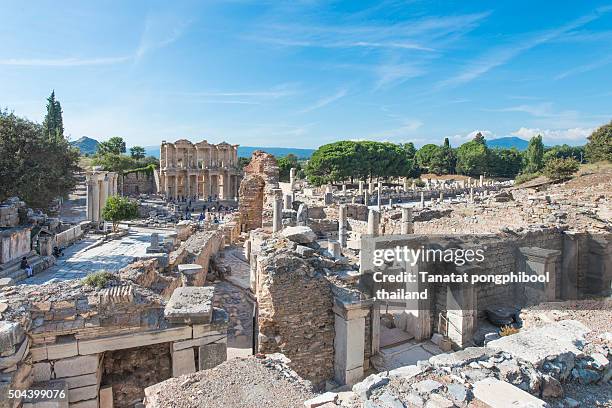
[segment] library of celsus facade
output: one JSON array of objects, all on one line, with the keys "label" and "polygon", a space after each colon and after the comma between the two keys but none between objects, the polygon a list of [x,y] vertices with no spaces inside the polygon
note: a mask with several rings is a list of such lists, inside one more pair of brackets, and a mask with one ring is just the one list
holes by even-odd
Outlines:
[{"label": "library of celsus facade", "polygon": [[240,171],[237,152],[238,145],[231,145],[225,142],[217,144],[210,144],[205,140],[194,144],[184,138],[173,143],[162,141],[160,152],[160,192],[164,193],[167,198],[171,199],[192,198],[205,199],[209,197],[227,200],[232,200],[238,196],[238,188],[240,184]]}]

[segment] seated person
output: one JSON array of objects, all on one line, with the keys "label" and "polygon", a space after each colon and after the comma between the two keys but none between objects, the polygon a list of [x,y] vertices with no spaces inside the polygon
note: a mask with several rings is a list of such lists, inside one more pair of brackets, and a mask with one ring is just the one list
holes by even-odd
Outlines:
[{"label": "seated person", "polygon": [[26,257],[25,256],[21,258],[20,268],[25,270],[27,274],[28,277],[31,277],[33,275],[33,271],[31,266],[29,264]]}]

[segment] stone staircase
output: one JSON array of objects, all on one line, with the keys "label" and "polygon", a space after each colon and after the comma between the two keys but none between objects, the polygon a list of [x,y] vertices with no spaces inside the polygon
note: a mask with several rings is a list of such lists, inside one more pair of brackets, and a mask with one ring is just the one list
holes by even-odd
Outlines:
[{"label": "stone staircase", "polygon": [[[0,279],[5,278],[10,278],[13,283],[27,278],[27,274],[26,271],[20,268],[21,258],[19,258],[0,266]],[[43,257],[33,252],[26,256],[26,257],[30,266],[32,266],[34,276],[35,275],[41,272],[50,266],[50,257]]]}]

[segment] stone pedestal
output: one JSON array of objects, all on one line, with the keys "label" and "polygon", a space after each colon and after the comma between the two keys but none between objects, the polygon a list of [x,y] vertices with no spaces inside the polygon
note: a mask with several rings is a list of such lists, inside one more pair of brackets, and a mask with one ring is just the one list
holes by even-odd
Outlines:
[{"label": "stone pedestal", "polygon": [[292,208],[292,194],[286,194],[285,193],[284,198],[283,206],[285,210],[291,210]]},{"label": "stone pedestal", "polygon": [[197,275],[203,273],[203,267],[197,264],[178,264],[178,270],[181,277],[182,286],[195,286],[196,281],[197,279]]},{"label": "stone pedestal", "polygon": [[525,258],[525,263],[524,272],[529,275],[548,276],[548,283],[532,283],[526,284],[524,288],[527,302],[531,304],[549,301],[553,301],[557,299],[556,291],[557,287],[556,264],[556,259],[561,255],[561,251],[557,250],[551,250],[534,247],[521,247],[520,251]]},{"label": "stone pedestal", "polygon": [[[468,346],[472,341],[473,336],[476,329],[477,313],[476,291],[474,285],[463,283],[447,284],[446,308],[447,310],[447,330],[448,336],[453,344],[461,348]],[[457,274],[468,273],[478,273],[479,269],[472,266],[457,267]]]},{"label": "stone pedestal", "polygon": [[341,385],[352,385],[360,381],[364,374],[365,323],[365,318],[368,314],[369,310],[369,304],[360,303],[348,304],[336,300],[333,310],[335,318],[334,361],[334,370],[336,382]]},{"label": "stone pedestal", "polygon": [[578,299],[578,277],[579,241],[579,235],[573,232],[567,231],[563,233],[563,252],[562,256],[560,280],[561,287],[561,291],[560,295],[563,300],[573,300]]},{"label": "stone pedestal", "polygon": [[187,348],[182,350],[172,350],[171,354],[172,362],[172,374],[174,378],[179,377],[179,376],[196,372],[194,349],[192,348]]},{"label": "stone pedestal", "polygon": [[341,246],[339,242],[333,240],[329,240],[328,243],[328,251],[331,256],[337,259],[338,259],[342,256],[341,251]]}]

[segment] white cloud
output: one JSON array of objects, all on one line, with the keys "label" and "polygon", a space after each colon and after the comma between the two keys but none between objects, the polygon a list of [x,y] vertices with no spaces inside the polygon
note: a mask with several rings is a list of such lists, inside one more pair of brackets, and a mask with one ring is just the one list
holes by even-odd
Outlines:
[{"label": "white cloud", "polygon": [[512,135],[520,137],[524,139],[529,139],[534,136],[541,135],[546,143],[550,144],[552,142],[585,142],[587,136],[589,136],[596,128],[579,128],[581,127],[564,129],[550,129],[530,128],[522,127],[515,132],[511,132]]},{"label": "white cloud", "polygon": [[399,126],[393,129],[373,133],[369,135],[369,138],[373,138],[380,141],[401,142],[410,139],[409,141],[413,141],[413,137],[416,131],[421,128],[424,124],[423,122],[417,119],[404,119]]},{"label": "white cloud", "polygon": [[375,73],[378,78],[374,89],[378,89],[401,83],[409,79],[422,75],[424,72],[422,69],[417,67],[412,64],[384,64],[375,68]]},{"label": "white cloud", "polygon": [[146,18],[144,28],[140,38],[140,42],[135,52],[134,57],[135,61],[139,61],[144,56],[151,51],[165,47],[177,41],[182,35],[184,31],[190,24],[190,22],[181,20],[172,19],[172,16],[164,15],[160,17],[149,14]]}]

